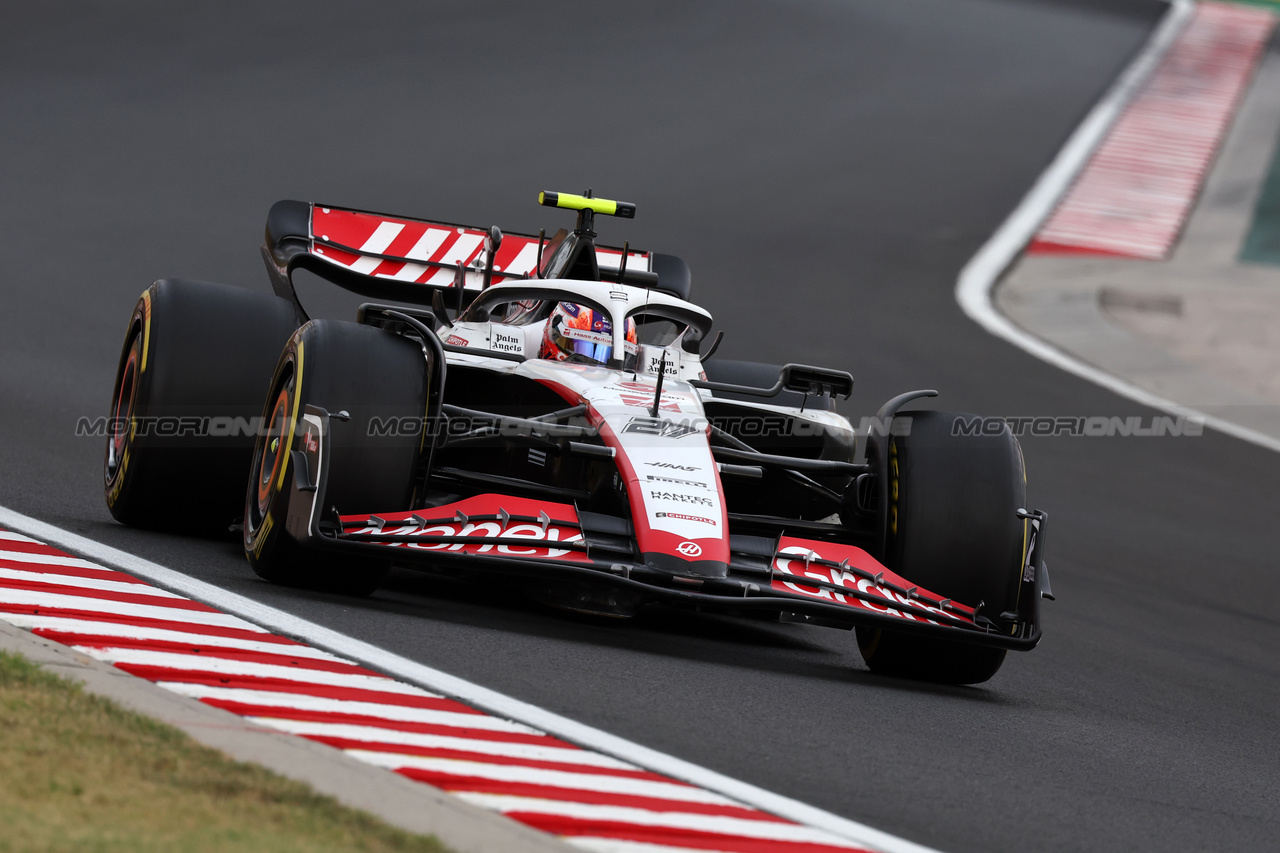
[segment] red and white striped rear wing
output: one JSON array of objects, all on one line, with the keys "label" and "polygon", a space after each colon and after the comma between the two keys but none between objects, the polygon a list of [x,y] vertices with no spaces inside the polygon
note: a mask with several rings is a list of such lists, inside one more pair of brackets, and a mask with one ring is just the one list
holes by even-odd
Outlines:
[{"label": "red and white striped rear wing", "polygon": [[[487,229],[293,201],[279,201],[269,212],[263,251],[277,294],[294,300],[290,274],[299,266],[347,289],[370,298],[429,304],[435,290],[455,287],[460,277],[466,291],[478,292],[483,286],[488,258],[486,248]],[[539,254],[539,236],[505,232],[493,259],[492,284],[534,276]],[[597,264],[604,269],[619,269],[623,249],[596,246]],[[628,251],[627,270],[650,271],[652,262],[650,252]]]}]

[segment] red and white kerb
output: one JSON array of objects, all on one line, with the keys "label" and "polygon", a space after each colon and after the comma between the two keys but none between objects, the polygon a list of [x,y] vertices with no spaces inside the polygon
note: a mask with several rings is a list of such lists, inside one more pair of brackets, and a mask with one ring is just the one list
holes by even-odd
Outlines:
[{"label": "red and white kerb", "polygon": [[1164,258],[1173,247],[1274,26],[1276,18],[1268,11],[1223,3],[1200,2],[1188,24],[1149,81],[1124,112],[1061,203],[1028,247],[1028,253],[1106,255],[1154,260]]},{"label": "red and white kerb", "polygon": [[714,792],[566,742],[517,721],[489,715],[447,697],[387,677],[342,658],[271,633],[244,620],[12,532],[0,531],[0,618],[171,690],[245,717],[258,724],[332,746],[352,756],[438,788],[588,850],[613,853],[721,851],[728,853],[844,853],[870,849],[823,830],[771,815]]}]

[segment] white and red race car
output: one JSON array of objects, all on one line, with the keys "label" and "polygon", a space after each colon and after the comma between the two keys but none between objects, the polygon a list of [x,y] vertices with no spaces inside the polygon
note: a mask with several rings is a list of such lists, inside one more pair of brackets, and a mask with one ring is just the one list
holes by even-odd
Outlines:
[{"label": "white and red race car", "polygon": [[[877,672],[955,683],[985,682],[1011,650],[1029,650],[1039,641],[1039,599],[1051,596],[1043,558],[1046,515],[1026,509],[1022,450],[1007,429],[970,415],[899,409],[932,390],[900,394],[857,430],[834,406],[852,390],[847,372],[792,363],[780,367],[713,359],[712,316],[689,300],[690,269],[674,256],[596,245],[595,215],[634,216],[635,207],[588,194],[542,193],[541,204],[576,211],[576,225],[546,238],[290,201],[272,206],[263,251],[275,295],[203,282],[161,279],[141,296],[131,318],[117,374],[105,470],[106,501],[115,517],[126,524],[169,529],[219,528],[238,520],[252,570],[269,581],[358,594],[371,594],[393,566],[471,578],[571,610],[624,618],[653,603],[855,630],[867,665]],[[353,322],[309,319],[293,284],[299,268],[368,298]]]}]

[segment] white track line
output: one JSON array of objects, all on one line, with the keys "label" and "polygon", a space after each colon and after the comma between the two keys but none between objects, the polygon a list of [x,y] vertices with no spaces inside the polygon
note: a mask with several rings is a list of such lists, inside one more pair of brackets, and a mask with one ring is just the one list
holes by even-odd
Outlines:
[{"label": "white track line", "polygon": [[576,744],[717,793],[781,817],[890,853],[932,853],[936,851],[784,796],[779,795],[581,723],[390,652],[309,621],[88,538],[0,506],[0,525],[126,572],[299,641],[305,642],[393,677],[518,722]]},{"label": "white track line", "polygon": [[994,307],[991,293],[999,278],[1034,235],[1134,95],[1171,46],[1195,8],[1191,0],[1170,0],[1171,8],[1146,45],[1107,94],[1088,115],[1021,203],[966,265],[959,276],[955,296],[965,313],[989,332],[1013,344],[1037,358],[1141,404],[1177,416],[1201,419],[1210,428],[1280,453],[1280,439],[1200,411],[1155,394],[1086,363],[1017,327]]}]

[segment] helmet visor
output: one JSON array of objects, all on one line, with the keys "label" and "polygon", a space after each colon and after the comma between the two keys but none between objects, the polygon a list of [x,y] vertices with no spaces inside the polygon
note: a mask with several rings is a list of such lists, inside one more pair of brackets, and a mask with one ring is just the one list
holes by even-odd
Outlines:
[{"label": "helmet visor", "polygon": [[557,342],[562,352],[579,355],[602,364],[607,364],[612,354],[613,346],[612,334],[608,333],[574,328],[563,328]]}]

